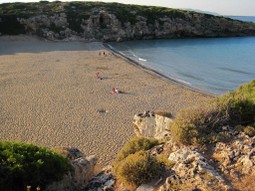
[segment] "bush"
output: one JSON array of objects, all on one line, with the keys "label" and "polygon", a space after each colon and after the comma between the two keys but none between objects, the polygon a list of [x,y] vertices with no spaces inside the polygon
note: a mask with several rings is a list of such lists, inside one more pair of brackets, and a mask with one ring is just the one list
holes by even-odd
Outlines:
[{"label": "bush", "polygon": [[23,143],[4,142],[0,142],[0,187],[3,191],[8,190],[8,191],[15,190],[25,190],[26,185],[31,185],[33,188],[39,185],[42,189],[43,188],[54,181],[60,180],[70,167],[68,161],[64,158],[45,148]]},{"label": "bush", "polygon": [[251,126],[246,126],[248,127],[245,127],[243,131],[244,131],[245,134],[251,137],[255,136],[255,128]]},{"label": "bush", "polygon": [[[220,98],[215,99],[212,103],[207,106],[201,106],[194,108],[190,108],[183,110],[177,114],[176,118],[171,128],[172,133],[176,140],[184,144],[189,145],[203,144],[215,142],[222,139],[220,132],[223,125],[246,125],[255,122],[255,80],[241,86],[235,91],[231,92]],[[229,139],[228,135],[224,137],[225,140]]]},{"label": "bush", "polygon": [[124,147],[120,152],[117,157],[117,161],[120,161],[127,157],[128,155],[133,154],[141,150],[145,151],[150,149],[156,145],[157,145],[159,144],[158,140],[157,140],[153,138],[148,139],[146,138],[140,137],[136,137],[132,139],[124,146]]},{"label": "bush", "polygon": [[186,109],[179,112],[176,117],[171,128],[171,131],[175,140],[182,143],[186,145],[193,145],[204,144],[210,141],[212,137],[215,137],[215,133],[218,131],[218,127],[225,124],[229,118],[227,116],[221,108],[217,107],[212,104],[212,105],[196,107]]},{"label": "bush", "polygon": [[165,155],[161,154],[157,156],[156,159],[157,163],[160,165],[162,170],[171,170],[174,165],[174,163],[168,159]]},{"label": "bush", "polygon": [[147,152],[143,151],[139,151],[134,154],[131,154],[124,159],[115,166],[114,170],[118,179],[127,184],[137,186],[141,184],[146,183],[153,179],[154,178],[159,176],[160,172],[160,164],[153,159]]},{"label": "bush", "polygon": [[227,110],[230,116],[232,124],[242,124],[246,125],[250,123],[254,123],[255,121],[255,80],[252,81],[239,87],[236,91],[230,92],[217,100],[219,104],[222,104],[227,105]]}]

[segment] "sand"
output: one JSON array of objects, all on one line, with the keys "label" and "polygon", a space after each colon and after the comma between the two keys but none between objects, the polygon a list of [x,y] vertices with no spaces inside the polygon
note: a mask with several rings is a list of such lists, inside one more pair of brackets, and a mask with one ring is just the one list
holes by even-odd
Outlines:
[{"label": "sand", "polygon": [[[168,111],[175,114],[181,109],[192,105],[210,101],[212,97],[189,89],[157,76],[129,63],[116,55],[104,56],[99,56],[100,51],[108,52],[100,42],[51,42],[27,36],[17,36],[11,37],[5,36],[0,38],[0,140],[12,140],[33,143],[48,147],[57,147],[62,146],[77,147],[87,155],[96,155],[102,164],[108,164],[113,160],[117,153],[130,138],[134,136],[132,120],[135,114],[146,110],[163,111]],[[110,94],[113,87],[125,92],[124,94]],[[100,73],[102,80],[96,78],[96,72]]]}]

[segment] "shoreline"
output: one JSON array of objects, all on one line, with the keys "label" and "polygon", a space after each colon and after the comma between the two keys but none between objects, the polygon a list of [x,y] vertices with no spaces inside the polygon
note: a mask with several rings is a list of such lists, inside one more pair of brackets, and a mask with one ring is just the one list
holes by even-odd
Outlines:
[{"label": "shoreline", "polygon": [[[109,164],[128,140],[134,136],[134,130],[132,121],[135,114],[145,111],[165,111],[170,112],[174,115],[181,109],[198,104],[208,103],[212,98],[212,96],[195,91],[146,70],[114,53],[109,56],[100,56],[99,52],[111,52],[100,42],[87,43],[83,42],[57,42],[42,41],[30,36],[15,36],[13,37],[0,37],[0,118],[0,140],[7,141],[27,142],[51,148],[58,147],[74,147],[78,148],[87,155],[96,155],[100,164]],[[126,93],[116,95],[110,92],[114,87]],[[101,80],[95,77],[96,72],[100,73]]]},{"label": "shoreline", "polygon": [[130,64],[135,66],[151,74],[159,77],[170,82],[171,83],[173,83],[179,86],[187,88],[192,91],[198,92],[207,96],[209,96],[216,97],[221,95],[215,94],[211,92],[202,91],[202,90],[188,85],[179,81],[175,80],[175,79],[161,73],[155,69],[153,69],[149,67],[147,67],[141,64],[137,61],[123,54],[119,51],[113,48],[112,47],[112,46],[107,43],[102,42],[102,43],[105,48],[126,61]]}]

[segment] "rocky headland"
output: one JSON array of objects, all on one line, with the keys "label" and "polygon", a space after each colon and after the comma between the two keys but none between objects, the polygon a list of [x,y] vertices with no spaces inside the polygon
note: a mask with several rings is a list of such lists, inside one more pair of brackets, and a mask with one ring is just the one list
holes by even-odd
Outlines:
[{"label": "rocky headland", "polygon": [[42,1],[38,3],[10,3],[0,4],[0,33],[4,35],[25,34],[35,34],[51,40],[64,39],[79,39],[109,41],[121,41],[139,39],[187,38],[204,37],[219,37],[248,36],[255,35],[255,24],[241,21],[233,20],[229,18],[194,12],[161,7],[140,6],[134,5],[127,5],[115,3],[89,2],[62,2],[58,1],[52,2]]}]

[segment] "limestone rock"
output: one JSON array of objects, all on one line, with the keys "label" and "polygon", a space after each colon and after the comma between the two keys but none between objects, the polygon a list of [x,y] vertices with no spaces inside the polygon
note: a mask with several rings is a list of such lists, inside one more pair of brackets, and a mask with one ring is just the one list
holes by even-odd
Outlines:
[{"label": "limestone rock", "polygon": [[157,139],[164,139],[168,137],[170,132],[170,128],[173,121],[172,118],[163,116],[155,113],[154,112],[146,111],[148,112],[141,113],[134,116],[133,122],[135,125],[135,134],[140,137],[145,137],[150,138],[148,137],[153,137]]},{"label": "limestone rock", "polygon": [[94,176],[94,168],[96,164],[96,157],[92,156],[87,157],[77,149],[73,148],[63,148],[63,153],[65,153],[71,164],[71,170],[66,174],[64,176],[62,180],[58,182],[55,182],[47,187],[45,190],[48,191],[57,191],[62,190],[60,191],[79,190],[84,189],[87,185],[89,180]]},{"label": "limestone rock", "polygon": [[115,180],[112,174],[112,168],[111,166],[107,166],[102,169],[102,172],[101,172],[90,180],[88,184],[84,190],[89,191],[99,191],[97,190],[104,191],[112,191],[113,189],[114,183],[115,185]]},{"label": "limestone rock", "polygon": [[[254,24],[233,20],[228,18],[212,16],[213,15],[185,12],[178,12],[174,15],[164,14],[166,15],[159,14],[153,19],[143,14],[138,10],[130,10],[130,16],[121,16],[113,11],[108,10],[101,6],[96,5],[89,8],[85,11],[81,10],[76,7],[72,6],[65,10],[64,6],[60,3],[57,12],[56,9],[43,12],[45,8],[42,3],[41,11],[36,15],[32,12],[15,16],[18,22],[17,26],[21,28],[19,32],[23,34],[28,33],[36,34],[42,37],[52,39],[53,36],[56,39],[63,39],[75,36],[78,36],[84,39],[89,40],[116,41],[120,41],[142,39],[182,38],[201,37],[216,37],[239,36],[248,36],[255,35],[255,28]],[[4,14],[0,14],[0,25],[7,26],[9,21],[13,19],[13,15],[7,12]],[[6,34],[6,30],[1,30],[0,26],[0,33]],[[50,31],[55,34],[47,34],[43,31]],[[77,18],[72,18],[74,11]]]},{"label": "limestone rock", "polygon": [[137,191],[153,191],[156,189],[151,185],[147,184],[143,184],[139,186],[136,190]]},{"label": "limestone rock", "polygon": [[159,188],[160,191],[164,191],[171,190],[173,185],[184,186],[184,187],[189,185],[194,187],[194,189],[207,190],[210,188],[213,188],[217,190],[227,190],[231,188],[230,186],[226,184],[224,180],[219,174],[208,162],[201,154],[196,151],[190,149],[185,147],[174,152],[169,155],[169,160],[175,163],[172,169],[173,171],[171,176],[167,178],[165,184]]},{"label": "limestone rock", "polygon": [[233,176],[235,176],[238,174],[234,172],[242,173],[240,174],[244,175],[249,174],[253,172],[255,172],[255,151],[254,147],[255,143],[255,137],[252,138],[248,136],[243,133],[239,133],[238,135],[234,136],[232,141],[228,143],[218,142],[214,148],[213,157],[217,160],[222,164],[222,168],[228,170],[226,171],[230,171]]}]

